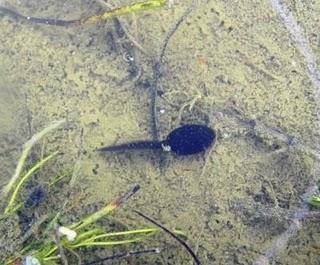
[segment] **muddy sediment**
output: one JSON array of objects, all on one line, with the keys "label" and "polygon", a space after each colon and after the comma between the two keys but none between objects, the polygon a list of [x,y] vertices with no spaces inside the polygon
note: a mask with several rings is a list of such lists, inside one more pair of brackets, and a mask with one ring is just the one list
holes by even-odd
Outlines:
[{"label": "muddy sediment", "polygon": [[[272,128],[280,128],[284,133],[294,136],[310,147],[318,141],[318,125],[315,113],[314,91],[303,56],[298,51],[295,43],[268,1],[250,2],[198,1],[169,41],[161,67],[157,105],[160,133],[162,137],[182,123],[191,122],[205,123],[217,130],[219,137],[214,149],[203,155],[181,158],[168,155],[161,164],[159,154],[152,152],[141,152],[101,155],[93,150],[100,146],[142,139],[152,139],[152,116],[150,109],[154,59],[158,57],[167,34],[193,1],[176,1],[172,9],[164,8],[122,17],[121,21],[144,49],[143,53],[123,34],[119,34],[119,25],[112,20],[91,27],[61,28],[17,22],[3,16],[0,20],[1,49],[0,54],[0,69],[6,69],[5,73],[0,72],[1,84],[0,90],[1,113],[11,113],[0,117],[1,159],[6,166],[1,168],[1,183],[5,183],[14,169],[13,159],[17,159],[19,146],[24,142],[15,140],[11,146],[6,139],[1,137],[15,130],[16,139],[27,139],[26,135],[37,132],[47,125],[49,121],[64,118],[68,120],[67,125],[49,136],[44,143],[46,152],[63,148],[63,157],[54,164],[60,171],[71,169],[77,160],[80,167],[76,183],[79,200],[73,204],[79,216],[88,213],[87,205],[109,201],[135,183],[139,183],[143,190],[117,214],[117,220],[135,227],[144,222],[130,212],[130,207],[141,209],[172,228],[178,228],[186,232],[190,245],[197,249],[203,264],[250,264],[269,247],[275,237],[287,229],[292,212],[302,205],[300,197],[317,175],[315,158],[266,134],[257,135],[227,113],[235,110],[246,119],[257,120]],[[313,223],[306,223],[302,230],[290,243],[288,248],[279,259],[279,264],[317,264],[318,229]],[[98,4],[90,10],[88,2],[72,1],[66,6],[56,1],[28,1],[28,6],[19,5],[17,0],[9,2],[25,14],[74,19],[86,12],[97,12],[102,8]],[[285,1],[302,25],[317,57],[319,56],[318,41],[315,31],[317,8],[308,4],[291,7],[292,1]],[[163,252],[158,264],[188,264],[188,256],[175,245],[174,251]],[[12,124],[16,111],[13,107],[16,96],[8,93],[16,88],[17,99],[21,97],[29,116]],[[13,145],[17,150],[10,156],[3,156]],[[166,238],[165,244],[175,244]],[[63,6],[66,13],[60,14]],[[46,206],[40,212],[44,215]]]}]

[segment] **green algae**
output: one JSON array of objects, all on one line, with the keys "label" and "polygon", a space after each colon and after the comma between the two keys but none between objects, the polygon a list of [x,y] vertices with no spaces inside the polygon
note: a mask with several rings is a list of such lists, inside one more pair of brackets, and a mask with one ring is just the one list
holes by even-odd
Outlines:
[{"label": "green algae", "polygon": [[[154,154],[130,154],[101,156],[92,150],[104,144],[141,139],[151,139],[150,128],[151,120],[148,105],[149,91],[128,81],[124,81],[128,75],[128,64],[123,58],[128,51],[119,44],[116,52],[110,52],[103,37],[107,30],[114,32],[114,24],[109,20],[104,26],[75,32],[70,30],[15,24],[4,18],[1,21],[0,34],[5,37],[2,44],[1,63],[10,69],[15,68],[11,75],[22,81],[16,85],[28,95],[28,108],[32,114],[34,127],[38,128],[47,121],[60,117],[69,119],[69,127],[57,138],[48,139],[53,148],[63,146],[67,155],[63,164],[74,163],[79,149],[78,138],[83,128],[82,144],[86,154],[81,157],[78,184],[86,193],[83,203],[88,204],[98,201],[111,199],[113,194],[129,183],[141,183],[144,192],[136,201],[136,207],[147,207],[149,212],[170,227],[176,227],[189,232],[190,243],[198,247],[200,259],[206,264],[244,264],[249,264],[270,245],[274,237],[286,229],[291,209],[299,206],[299,197],[316,174],[314,158],[293,149],[280,153],[274,152],[273,144],[278,142],[267,135],[260,135],[262,142],[249,135],[248,131],[222,112],[215,113],[215,109],[235,107],[247,117],[262,121],[271,127],[277,127],[311,145],[316,141],[318,127],[315,116],[315,104],[312,98],[313,91],[304,60],[287,31],[267,1],[250,2],[240,1],[230,4],[223,1],[199,1],[190,15],[173,36],[167,48],[161,81],[163,95],[159,100],[159,108],[166,111],[159,116],[162,136],[191,116],[197,121],[205,121],[206,117],[200,116],[204,111],[210,120],[210,125],[217,129],[221,137],[214,149],[204,160],[199,157],[185,159],[169,157],[163,174],[159,169],[159,158]],[[148,80],[152,73],[150,59],[158,55],[162,41],[168,31],[192,1],[176,2],[172,10],[165,9],[149,14],[139,14],[137,36],[149,56],[137,53],[140,61],[139,67],[145,71],[141,79]],[[282,264],[316,264],[317,251],[312,252],[306,257],[308,246],[317,245],[319,230],[313,225],[308,223],[296,239],[290,243],[289,250],[280,257]],[[309,37],[314,32],[317,12],[312,6],[299,4],[295,10],[297,16],[308,32]],[[201,96],[190,110],[186,107],[179,118],[179,109],[199,94]],[[123,222],[133,222],[130,213],[124,213],[118,217]],[[48,5],[48,17],[58,11],[45,1],[44,6]],[[83,12],[86,7],[80,7],[72,13]],[[178,263],[182,254],[175,248]],[[312,45],[318,57],[316,40]],[[127,21],[130,27],[133,19],[128,16]],[[30,6],[40,3],[30,0]],[[118,42],[129,42],[124,38]],[[89,39],[95,40],[90,45]]]}]

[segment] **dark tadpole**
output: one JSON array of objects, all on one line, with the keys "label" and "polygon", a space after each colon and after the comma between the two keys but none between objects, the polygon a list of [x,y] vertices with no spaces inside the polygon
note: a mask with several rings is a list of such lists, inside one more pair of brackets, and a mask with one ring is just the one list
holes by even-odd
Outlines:
[{"label": "dark tadpole", "polygon": [[27,199],[24,204],[25,208],[34,208],[38,206],[39,206],[39,204],[45,200],[47,193],[46,189],[45,188],[41,186],[37,186],[31,193]]},{"label": "dark tadpole", "polygon": [[191,124],[187,124],[175,129],[169,134],[165,140],[161,141],[139,141],[110,146],[102,147],[96,150],[104,152],[114,151],[137,150],[150,149],[155,150],[159,149],[165,151],[170,151],[180,156],[196,154],[204,151],[213,144],[216,138],[216,134],[214,130],[206,126],[202,125]]}]

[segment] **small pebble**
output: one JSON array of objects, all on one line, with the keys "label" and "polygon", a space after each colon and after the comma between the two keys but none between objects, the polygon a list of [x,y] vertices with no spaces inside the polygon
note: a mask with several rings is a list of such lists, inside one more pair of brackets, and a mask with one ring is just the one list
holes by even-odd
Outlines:
[{"label": "small pebble", "polygon": [[27,256],[26,255],[24,264],[27,265],[41,265],[38,259],[35,258],[31,256]]},{"label": "small pebble", "polygon": [[76,239],[77,233],[73,230],[63,226],[60,226],[58,229],[59,234],[61,235],[65,235],[67,237],[68,241],[74,241],[75,237]]}]

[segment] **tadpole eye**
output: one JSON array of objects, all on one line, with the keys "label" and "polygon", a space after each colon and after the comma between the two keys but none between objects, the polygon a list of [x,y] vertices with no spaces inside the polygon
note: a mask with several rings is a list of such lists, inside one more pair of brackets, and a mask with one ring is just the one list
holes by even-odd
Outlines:
[{"label": "tadpole eye", "polygon": [[191,124],[187,124],[172,131],[168,136],[165,142],[170,146],[172,151],[178,155],[190,155],[198,153],[206,150],[214,142],[216,138],[216,134],[214,130],[206,126],[202,125]]}]

